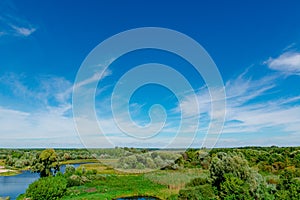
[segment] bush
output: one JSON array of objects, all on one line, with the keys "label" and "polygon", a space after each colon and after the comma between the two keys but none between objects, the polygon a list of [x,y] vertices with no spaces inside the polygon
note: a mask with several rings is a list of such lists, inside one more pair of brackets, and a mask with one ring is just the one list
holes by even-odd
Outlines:
[{"label": "bush", "polygon": [[213,199],[215,198],[214,189],[211,185],[207,184],[199,186],[183,189],[179,191],[178,199],[183,200],[189,199],[198,200],[206,200]]},{"label": "bush", "polygon": [[233,153],[229,153],[227,154],[223,152],[218,152],[217,156],[213,157],[209,168],[210,174],[213,181],[213,185],[217,187],[218,188],[220,188],[220,184],[225,181],[225,174],[230,173],[239,178],[242,180],[248,180],[251,176],[251,170],[249,166],[247,161],[240,155]]},{"label": "bush", "polygon": [[78,186],[83,185],[85,183],[91,181],[85,176],[79,176],[74,174],[67,178],[67,187]]},{"label": "bush", "polygon": [[187,182],[186,187],[193,187],[207,184],[211,184],[211,180],[206,177],[199,177],[197,178],[196,178],[192,180],[188,183]]},{"label": "bush", "polygon": [[30,198],[32,200],[42,200],[40,199],[47,200],[54,200],[59,199],[63,196],[66,191],[67,187],[67,180],[62,176],[58,176],[54,177],[50,176],[52,177],[48,177],[41,178],[29,185],[28,189],[26,191],[25,196]]},{"label": "bush", "polygon": [[136,164],[138,163],[137,159],[135,155],[131,155],[133,156],[123,157],[120,159],[118,164],[120,168],[127,169],[132,169],[136,168]]},{"label": "bush", "polygon": [[230,174],[225,174],[225,180],[221,185],[221,195],[222,199],[251,199],[251,197],[249,193],[250,188],[249,185],[239,178]]},{"label": "bush", "polygon": [[149,168],[153,169],[157,168],[156,164],[155,163],[151,157],[148,157],[146,160],[146,166]]},{"label": "bush", "polygon": [[75,172],[75,167],[72,165],[67,165],[65,171],[64,175],[67,177],[68,177],[74,174]]},{"label": "bush", "polygon": [[137,163],[136,165],[136,169],[145,169],[145,166],[141,163]]},{"label": "bush", "polygon": [[162,160],[160,156],[156,156],[158,157],[155,157],[154,161],[158,168],[162,168],[162,167],[166,166],[166,163]]},{"label": "bush", "polygon": [[83,183],[80,176],[76,175],[71,175],[71,176],[67,178],[67,187],[78,186],[82,184]]},{"label": "bush", "polygon": [[86,171],[86,175],[96,175],[97,174],[97,170],[95,169],[91,169],[93,170],[88,170]]}]

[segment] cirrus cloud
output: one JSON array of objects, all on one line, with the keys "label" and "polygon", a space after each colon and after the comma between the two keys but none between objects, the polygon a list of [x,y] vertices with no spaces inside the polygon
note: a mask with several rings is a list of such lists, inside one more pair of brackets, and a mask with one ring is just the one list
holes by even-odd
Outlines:
[{"label": "cirrus cloud", "polygon": [[282,72],[286,74],[295,74],[300,75],[300,52],[285,52],[278,57],[276,58],[269,58],[266,62],[265,60],[265,64],[267,64],[270,69]]}]

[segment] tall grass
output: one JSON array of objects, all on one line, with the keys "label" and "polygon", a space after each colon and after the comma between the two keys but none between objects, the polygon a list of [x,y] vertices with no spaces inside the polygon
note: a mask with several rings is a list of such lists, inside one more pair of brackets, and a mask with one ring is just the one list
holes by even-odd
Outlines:
[{"label": "tall grass", "polygon": [[168,188],[178,190],[184,187],[186,183],[190,182],[193,179],[198,177],[208,175],[207,171],[200,169],[184,169],[186,170],[170,171],[158,171],[146,174],[144,176],[153,182],[168,186]]}]

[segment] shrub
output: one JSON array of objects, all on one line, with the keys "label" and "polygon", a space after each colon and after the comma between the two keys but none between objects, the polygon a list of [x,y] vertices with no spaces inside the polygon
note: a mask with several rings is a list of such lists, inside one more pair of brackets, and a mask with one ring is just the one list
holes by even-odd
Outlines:
[{"label": "shrub", "polygon": [[227,173],[230,173],[239,178],[242,180],[246,180],[250,178],[251,170],[247,162],[244,158],[237,154],[231,153],[232,154],[227,154],[223,152],[219,152],[216,157],[213,157],[209,168],[211,177],[213,181],[214,186],[216,186],[219,188],[220,184],[224,181],[225,181],[225,176],[223,176]]},{"label": "shrub", "polygon": [[86,171],[86,175],[96,175],[97,174],[97,170],[95,169],[91,169],[93,170],[88,170]]},{"label": "shrub", "polygon": [[141,163],[137,163],[136,165],[136,169],[145,169],[145,166]]},{"label": "shrub", "polygon": [[186,187],[193,187],[207,184],[211,184],[211,180],[206,177],[199,177],[197,178],[196,178],[192,180],[188,183],[187,182]]},{"label": "shrub", "polygon": [[135,155],[131,155],[133,156],[123,157],[120,159],[118,164],[120,168],[127,169],[132,169],[136,168],[136,164],[138,163],[137,159]]},{"label": "shrub", "polygon": [[67,187],[78,186],[82,184],[83,182],[81,181],[81,177],[77,175],[74,174],[67,178]]},{"label": "shrub", "polygon": [[166,166],[166,163],[162,160],[160,156],[156,156],[158,157],[155,157],[154,161],[158,168],[159,167],[160,168]]},{"label": "shrub", "polygon": [[146,165],[148,168],[155,169],[157,167],[155,163],[152,158],[148,157],[146,160]]},{"label": "shrub", "polygon": [[251,199],[251,197],[249,193],[250,188],[249,185],[239,178],[230,174],[225,174],[224,177],[225,177],[225,181],[221,183],[221,197],[224,197],[221,199]]},{"label": "shrub", "polygon": [[179,192],[178,199],[183,200],[189,199],[198,200],[206,200],[213,199],[215,198],[214,189],[211,185],[207,184],[199,186],[195,187],[192,187],[180,190]]},{"label": "shrub", "polygon": [[174,194],[168,197],[167,196],[167,200],[178,200],[178,195],[176,194]]},{"label": "shrub", "polygon": [[72,165],[67,165],[65,171],[64,175],[67,177],[73,175],[75,172],[75,167]]},{"label": "shrub", "polygon": [[136,155],[137,162],[142,164],[145,165],[146,163],[146,157],[145,156],[147,155]]},{"label": "shrub", "polygon": [[74,174],[67,178],[67,187],[78,186],[83,185],[85,183],[91,181],[85,176],[79,176]]},{"label": "shrub", "polygon": [[47,200],[54,200],[59,199],[63,196],[66,191],[67,187],[67,180],[62,176],[58,176],[54,177],[50,176],[52,177],[48,177],[41,178],[29,185],[28,189],[26,191],[25,196],[30,198],[32,200],[42,200],[40,199]]}]

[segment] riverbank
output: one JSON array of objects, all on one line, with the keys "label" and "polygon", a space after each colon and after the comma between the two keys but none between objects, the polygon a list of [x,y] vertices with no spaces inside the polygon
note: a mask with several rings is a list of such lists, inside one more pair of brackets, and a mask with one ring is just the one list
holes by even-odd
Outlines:
[{"label": "riverbank", "polygon": [[67,165],[76,164],[91,163],[99,163],[99,160],[95,159],[76,159],[74,160],[70,160],[62,161],[61,160],[60,165]]},{"label": "riverbank", "polygon": [[[3,160],[0,160],[0,176],[12,176],[20,174],[22,171],[26,170],[30,170],[30,167],[26,167],[19,169],[7,169]],[[99,163],[99,160],[95,159],[78,159],[74,160],[69,160],[60,162],[60,165],[68,165],[77,164],[94,163]]]},{"label": "riverbank", "polygon": [[20,171],[18,170],[6,169],[5,166],[0,166],[0,176],[11,176],[15,175],[20,174]]}]

